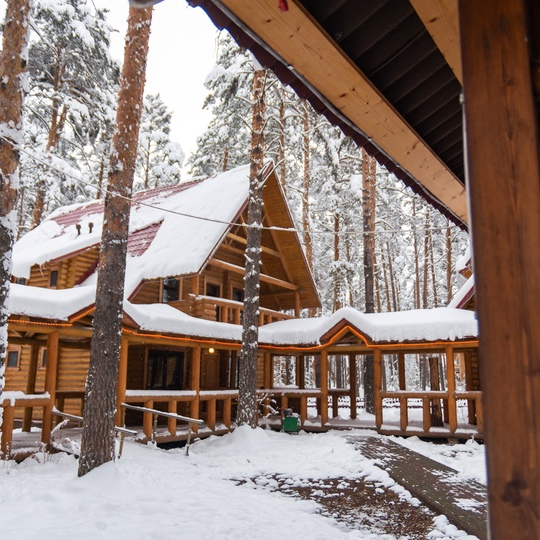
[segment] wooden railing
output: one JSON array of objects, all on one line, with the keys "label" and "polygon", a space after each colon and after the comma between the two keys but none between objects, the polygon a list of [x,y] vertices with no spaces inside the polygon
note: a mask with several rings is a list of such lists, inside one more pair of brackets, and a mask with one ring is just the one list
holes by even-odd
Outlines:
[{"label": "wooden railing", "polygon": [[238,399],[238,390],[231,389],[233,390],[206,390],[200,391],[199,400],[207,403],[207,416],[206,421],[208,428],[214,431],[216,428],[216,417],[217,401],[223,401],[223,410],[222,414],[223,419],[223,423],[227,429],[231,428],[232,407],[233,399]]},{"label": "wooden railing", "polygon": [[483,434],[483,425],[482,404],[481,397],[483,392],[477,391],[458,391],[451,393],[444,391],[384,391],[380,393],[380,402],[377,404],[375,413],[376,419],[376,426],[379,431],[384,422],[383,413],[384,409],[382,400],[391,399],[399,401],[400,413],[400,417],[399,426],[400,432],[406,432],[409,425],[409,400],[420,400],[422,404],[422,429],[424,433],[428,434],[433,426],[432,423],[432,408],[434,403],[442,404],[444,422],[447,423],[450,434],[454,434],[458,429],[457,400],[466,400],[469,402],[474,402],[476,406],[476,429],[479,434]]},{"label": "wooden railing", "polygon": [[123,409],[132,409],[143,413],[144,416],[149,415],[153,418],[152,427],[151,441],[155,443],[157,432],[157,421],[159,416],[167,417],[169,421],[174,421],[175,425],[178,420],[186,422],[188,426],[188,435],[186,447],[186,455],[189,455],[189,447],[191,442],[192,430],[192,425],[202,424],[203,420],[196,419],[173,413],[164,412],[159,410],[131,405],[123,403],[121,405]]},{"label": "wooden railing", "polygon": [[[200,295],[198,296],[190,294],[185,300],[170,302],[170,305],[180,310],[197,318],[235,324],[241,324],[244,303],[227,299]],[[293,315],[284,313],[264,308],[259,308],[259,326],[273,322],[297,318]]]},{"label": "wooden railing", "polygon": [[274,398],[280,400],[279,410],[283,411],[285,409],[289,408],[289,399],[294,398],[299,398],[300,402],[300,411],[294,411],[299,413],[302,426],[307,419],[308,401],[309,398],[322,398],[322,393],[320,389],[315,388],[305,389],[285,387],[274,387],[276,388],[265,389],[261,389],[257,391],[258,398]]},{"label": "wooden railing", "polygon": [[1,437],[0,448],[4,456],[9,456],[11,453],[13,437],[14,418],[15,408],[28,408],[41,407],[45,408],[51,405],[51,399],[49,394],[25,394],[21,392],[4,392],[2,401],[0,404],[3,409],[3,414],[1,430]]}]

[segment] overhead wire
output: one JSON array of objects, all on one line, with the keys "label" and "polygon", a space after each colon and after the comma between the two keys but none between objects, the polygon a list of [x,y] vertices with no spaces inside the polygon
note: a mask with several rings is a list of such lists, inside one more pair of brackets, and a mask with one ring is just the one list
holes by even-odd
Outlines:
[{"label": "overhead wire", "polygon": [[[239,227],[247,229],[252,228],[257,228],[263,230],[282,232],[289,232],[301,235],[317,235],[324,234],[336,236],[336,231],[331,230],[305,230],[294,227],[288,227],[266,226],[256,224],[252,225],[246,223],[232,222],[209,217],[201,216],[169,209],[158,206],[141,201],[137,201],[136,204],[163,212],[193,219],[225,225]],[[85,180],[59,168],[55,167],[52,163],[48,163],[14,142],[4,136],[0,136],[1,139],[9,143],[20,152],[26,155],[39,164],[90,188],[97,191],[97,186]],[[371,235],[405,233],[414,233],[445,230],[459,228],[455,225],[450,226],[410,229],[386,229],[366,232],[362,231],[340,231],[337,235]],[[127,197],[102,188],[102,192],[128,200],[132,203],[133,201],[131,197]],[[168,186],[161,186],[165,188]]]}]

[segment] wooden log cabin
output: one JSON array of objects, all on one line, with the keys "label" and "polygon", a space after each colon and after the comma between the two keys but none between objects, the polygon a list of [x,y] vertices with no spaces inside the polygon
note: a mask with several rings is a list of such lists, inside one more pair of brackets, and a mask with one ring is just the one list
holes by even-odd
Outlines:
[{"label": "wooden log cabin", "polygon": [[[258,382],[262,422],[279,427],[279,411],[292,406],[306,429],[340,427],[339,401],[349,403],[351,421],[355,421],[362,361],[374,354],[377,377],[376,414],[371,426],[384,433],[413,434],[440,437],[468,437],[482,432],[479,384],[472,374],[477,371],[477,329],[473,312],[447,308],[390,314],[364,315],[351,308],[342,309],[330,317],[298,319],[302,309],[320,307],[318,295],[280,185],[271,166],[265,171],[264,206]],[[225,432],[232,427],[238,394],[237,371],[242,329],[243,259],[246,242],[245,217],[248,188],[248,166],[215,176],[135,194],[131,215],[118,394],[117,423],[138,428],[142,441],[154,437],[153,414],[122,410],[123,403],[204,420],[200,435]],[[97,256],[102,218],[101,201],[59,209],[15,245],[13,286],[10,299],[9,342],[4,399],[3,451],[9,450],[14,419],[20,420],[24,431],[41,424],[43,442],[49,442],[55,409],[81,416],[89,358]],[[157,427],[157,441],[184,440],[188,432],[172,418],[163,417]],[[406,371],[434,364],[435,381],[422,388],[409,386]],[[468,367],[466,382],[455,376],[458,358]],[[282,380],[277,374],[280,365],[289,365],[289,376]],[[337,364],[348,373],[340,378],[331,376]],[[459,418],[458,409],[467,413]]]}]

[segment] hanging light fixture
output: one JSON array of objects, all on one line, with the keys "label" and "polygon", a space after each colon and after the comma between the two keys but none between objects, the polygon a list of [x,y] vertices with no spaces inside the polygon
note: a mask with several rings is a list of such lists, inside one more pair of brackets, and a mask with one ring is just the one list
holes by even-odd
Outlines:
[{"label": "hanging light fixture", "polygon": [[211,346],[208,350],[209,354],[213,354],[215,353],[215,349],[212,347]]}]

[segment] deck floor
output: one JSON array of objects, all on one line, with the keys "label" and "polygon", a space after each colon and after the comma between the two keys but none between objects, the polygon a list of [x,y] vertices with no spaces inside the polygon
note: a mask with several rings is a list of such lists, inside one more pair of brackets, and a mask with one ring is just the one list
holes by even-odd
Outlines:
[{"label": "deck floor", "polygon": [[417,453],[390,440],[376,437],[351,437],[349,439],[361,454],[368,458],[382,462],[387,472],[393,479],[435,512],[445,515],[451,523],[470,534],[476,536],[481,540],[487,540],[487,495],[485,486],[473,480],[463,480],[455,470]]}]

